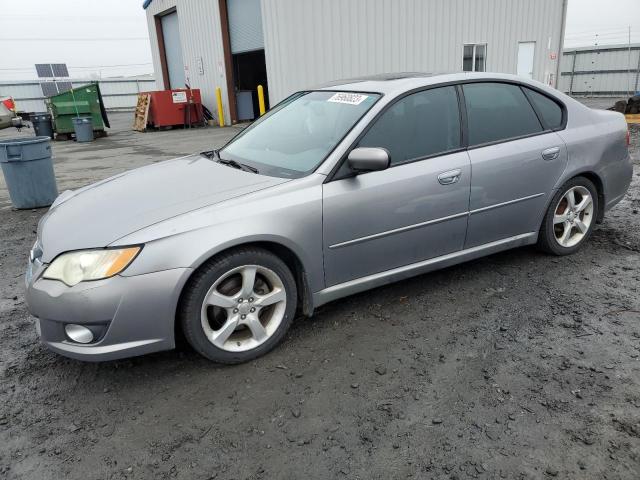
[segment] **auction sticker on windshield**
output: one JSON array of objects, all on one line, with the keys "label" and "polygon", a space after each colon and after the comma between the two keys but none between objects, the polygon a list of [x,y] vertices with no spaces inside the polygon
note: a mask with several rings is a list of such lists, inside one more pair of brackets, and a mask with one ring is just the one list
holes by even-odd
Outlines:
[{"label": "auction sticker on windshield", "polygon": [[366,95],[356,93],[338,92],[331,97],[327,101],[329,102],[351,104],[352,105],[358,105],[369,97]]}]

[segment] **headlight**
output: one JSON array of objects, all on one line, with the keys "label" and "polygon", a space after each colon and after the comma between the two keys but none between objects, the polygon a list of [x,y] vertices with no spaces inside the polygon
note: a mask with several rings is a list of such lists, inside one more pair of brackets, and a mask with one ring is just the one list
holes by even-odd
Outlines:
[{"label": "headlight", "polygon": [[44,272],[43,278],[59,280],[71,287],[83,281],[103,279],[118,274],[127,267],[140,251],[142,247],[128,247],[130,248],[116,249],[88,250],[65,253],[58,256]]}]

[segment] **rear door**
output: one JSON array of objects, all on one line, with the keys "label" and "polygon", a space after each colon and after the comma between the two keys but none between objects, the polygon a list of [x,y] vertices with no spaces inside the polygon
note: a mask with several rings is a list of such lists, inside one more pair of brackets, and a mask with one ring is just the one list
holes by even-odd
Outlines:
[{"label": "rear door", "polygon": [[560,105],[541,93],[515,84],[486,82],[464,84],[463,88],[467,117],[469,149],[472,173],[469,222],[465,248],[472,247],[523,234],[537,231],[554,185],[567,165],[567,149],[561,138],[554,130],[562,127],[564,114]]},{"label": "rear door", "polygon": [[378,117],[356,146],[385,148],[390,152],[391,166],[386,170],[352,176],[344,163],[333,181],[326,183],[323,188],[323,236],[326,286],[333,285],[449,253],[462,249],[466,232],[470,182],[470,164],[467,152],[462,148],[460,112],[455,87],[440,87],[411,94],[399,100]]}]

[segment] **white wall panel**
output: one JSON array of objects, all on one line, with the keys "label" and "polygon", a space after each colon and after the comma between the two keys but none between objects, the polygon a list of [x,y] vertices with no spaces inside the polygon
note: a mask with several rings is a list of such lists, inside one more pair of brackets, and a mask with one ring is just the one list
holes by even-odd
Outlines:
[{"label": "white wall panel", "polygon": [[[487,43],[487,71],[516,73],[518,41],[536,41],[534,78],[543,82],[551,74],[555,74],[560,55],[564,0],[261,0],[270,101],[272,105],[293,92],[331,80],[385,72],[413,71],[442,72],[460,71],[462,67],[462,53],[464,43]],[[556,53],[556,59],[550,59],[552,53]]]}]

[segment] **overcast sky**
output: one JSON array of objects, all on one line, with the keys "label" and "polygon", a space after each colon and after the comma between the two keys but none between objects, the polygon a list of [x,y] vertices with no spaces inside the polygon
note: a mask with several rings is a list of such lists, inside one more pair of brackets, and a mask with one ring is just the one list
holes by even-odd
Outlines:
[{"label": "overcast sky", "polygon": [[[34,63],[67,63],[73,77],[132,75],[152,72],[152,68],[145,12],[141,6],[143,0],[0,0],[0,80],[27,79],[35,78]],[[600,44],[623,43],[628,42],[628,26],[632,26],[632,42],[640,42],[640,0],[569,0],[565,46],[593,45],[596,41]]]}]

